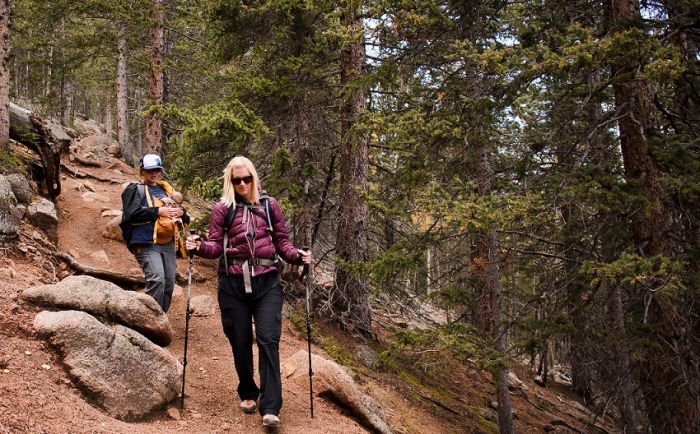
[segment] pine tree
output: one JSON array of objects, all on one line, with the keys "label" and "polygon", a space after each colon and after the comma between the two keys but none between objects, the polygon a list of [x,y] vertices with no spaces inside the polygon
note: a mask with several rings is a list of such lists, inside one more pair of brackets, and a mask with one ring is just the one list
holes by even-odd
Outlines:
[{"label": "pine tree", "polygon": [[0,2],[0,151],[5,151],[9,149],[10,120],[9,119],[9,90],[10,84],[9,57],[11,41],[10,28],[10,5],[9,0],[4,0]]}]

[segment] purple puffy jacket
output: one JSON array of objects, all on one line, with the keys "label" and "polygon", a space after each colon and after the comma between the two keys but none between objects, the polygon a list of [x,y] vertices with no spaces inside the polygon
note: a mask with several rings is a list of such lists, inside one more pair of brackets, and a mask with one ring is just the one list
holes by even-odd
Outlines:
[{"label": "purple puffy jacket", "polygon": [[[244,212],[242,207],[237,207],[235,215],[228,233],[228,250],[229,258],[247,259],[254,258],[273,259],[276,253],[288,263],[298,264],[302,257],[289,239],[284,218],[278,203],[274,198],[269,197],[270,220],[272,224],[272,231],[268,230],[265,206],[249,207],[247,217],[244,222]],[[202,241],[196,254],[202,257],[212,259],[220,257],[223,250],[223,232],[225,219],[228,213],[228,207],[222,202],[217,202],[212,209],[209,228],[208,241]],[[278,270],[273,266],[256,265],[251,268],[251,274],[255,276]],[[228,274],[243,275],[242,266],[229,260]],[[222,272],[224,267],[222,262],[221,268]]]}]

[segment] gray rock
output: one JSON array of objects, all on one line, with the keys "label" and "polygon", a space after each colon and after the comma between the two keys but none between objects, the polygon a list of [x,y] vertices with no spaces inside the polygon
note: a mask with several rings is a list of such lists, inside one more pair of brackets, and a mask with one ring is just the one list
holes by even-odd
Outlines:
[{"label": "gray rock", "polygon": [[89,191],[87,191],[81,195],[82,199],[87,203],[93,203],[97,201],[104,203],[108,203],[109,202],[109,198],[107,196],[93,192]]},{"label": "gray rock", "polygon": [[376,351],[365,345],[358,345],[355,349],[353,353],[354,359],[358,361],[365,366],[371,369],[375,369],[377,362],[377,355]]},{"label": "gray rock", "polygon": [[33,202],[28,206],[27,215],[29,222],[41,229],[47,234],[52,241],[57,242],[57,230],[58,220],[56,208],[53,202],[47,199],[43,198],[39,201]]},{"label": "gray rock", "polygon": [[[312,363],[314,374],[314,393],[317,395],[332,396],[331,402],[340,404],[357,418],[360,423],[371,431],[384,434],[393,433],[386,422],[383,413],[374,399],[360,391],[351,377],[341,366],[334,362],[312,354]],[[282,375],[287,384],[292,383],[301,390],[308,388],[308,351],[301,350],[283,362]]]},{"label": "gray rock", "polygon": [[10,182],[12,190],[15,196],[19,203],[28,204],[30,203],[33,192],[31,188],[27,179],[23,175],[16,173],[6,176],[7,180]]},{"label": "gray rock", "polygon": [[518,377],[514,372],[510,371],[507,374],[507,379],[509,388],[514,389],[522,390],[523,389],[527,389],[527,387]]},{"label": "gray rock", "polygon": [[109,263],[109,258],[104,250],[100,250],[93,252],[90,254],[90,258],[94,260],[102,263],[107,264]]},{"label": "gray rock", "polygon": [[192,298],[190,302],[190,312],[195,316],[210,316],[215,313],[215,309],[214,305],[210,296],[206,295],[201,295]]},{"label": "gray rock", "polygon": [[119,241],[124,241],[121,229],[119,225],[121,221],[121,214],[112,218],[107,222],[104,229],[102,233],[103,237],[114,240]]},{"label": "gray rock", "polygon": [[16,203],[17,201],[12,189],[10,182],[4,176],[0,175],[0,238],[12,238],[16,237],[20,226],[20,219],[16,210]]},{"label": "gray rock", "polygon": [[34,327],[39,335],[44,337],[63,354],[63,362],[76,382],[87,391],[96,404],[112,416],[124,420],[132,420],[144,417],[154,410],[162,408],[177,397],[181,384],[182,364],[166,350],[157,346],[135,331],[119,325],[110,328],[87,313],[76,311],[52,312],[42,311],[34,318]]},{"label": "gray rock", "polygon": [[104,217],[111,217],[109,218],[117,217],[121,217],[123,212],[121,211],[123,210],[113,209],[106,209],[102,211],[101,216]]},{"label": "gray rock", "polygon": [[25,216],[27,212],[27,206],[26,206],[22,204],[18,204],[15,209],[15,213],[18,219],[22,220]]},{"label": "gray rock", "polygon": [[37,304],[59,308],[80,310],[120,323],[141,333],[160,345],[166,346],[172,341],[173,332],[167,316],[153,298],[143,293],[125,291],[113,283],[88,276],[69,276],[57,284],[36,286],[25,289],[21,296],[26,300]]},{"label": "gray rock", "polygon": [[117,158],[121,156],[121,147],[117,144],[112,144],[107,147],[106,152],[110,155]]}]

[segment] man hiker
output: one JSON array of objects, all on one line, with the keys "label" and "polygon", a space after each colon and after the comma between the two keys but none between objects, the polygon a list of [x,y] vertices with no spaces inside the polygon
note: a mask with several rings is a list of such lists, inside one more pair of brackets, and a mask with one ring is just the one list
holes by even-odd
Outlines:
[{"label": "man hiker", "polygon": [[163,169],[161,158],[155,154],[145,154],[140,161],[140,183],[130,183],[122,193],[122,202],[123,210],[121,226],[128,248],[134,255],[144,273],[146,282],[145,293],[154,298],[165,313],[169,311],[176,274],[176,243],[179,218],[185,224],[189,224],[190,219],[185,210],[174,203],[173,197],[177,193],[169,183],[162,179]]}]

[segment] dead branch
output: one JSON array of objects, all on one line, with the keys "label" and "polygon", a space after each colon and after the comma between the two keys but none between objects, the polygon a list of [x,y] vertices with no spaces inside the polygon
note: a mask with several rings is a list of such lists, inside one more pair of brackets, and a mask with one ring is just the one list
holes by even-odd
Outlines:
[{"label": "dead branch", "polygon": [[462,415],[459,411],[454,409],[448,405],[424,393],[419,391],[418,394],[423,398],[433,403],[446,410],[458,415]]}]

